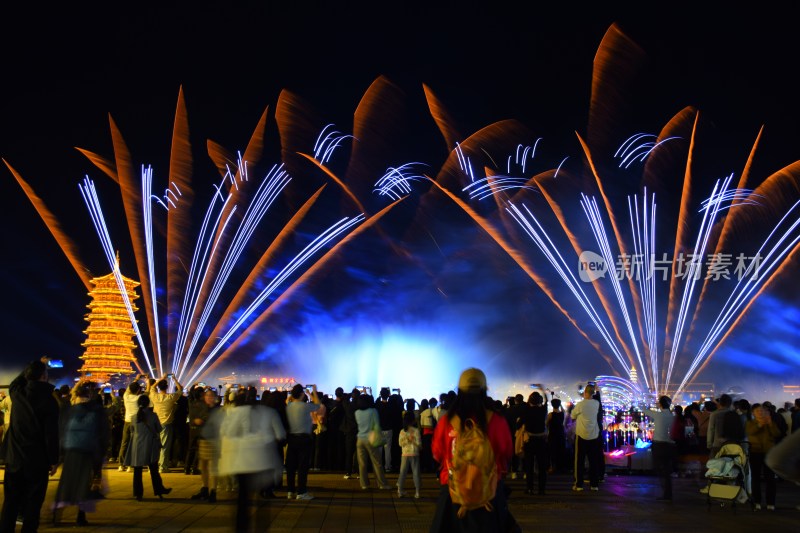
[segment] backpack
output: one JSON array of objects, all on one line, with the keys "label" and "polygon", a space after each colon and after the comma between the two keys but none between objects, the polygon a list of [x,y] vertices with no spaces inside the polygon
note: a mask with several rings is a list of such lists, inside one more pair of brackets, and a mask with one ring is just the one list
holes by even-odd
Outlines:
[{"label": "backpack", "polygon": [[490,502],[495,496],[498,479],[494,451],[486,433],[480,429],[472,419],[467,419],[461,424],[461,428],[452,443],[452,456],[449,466],[449,491],[452,502],[461,506],[457,514],[459,518],[463,518],[468,511],[481,508],[492,510]]}]

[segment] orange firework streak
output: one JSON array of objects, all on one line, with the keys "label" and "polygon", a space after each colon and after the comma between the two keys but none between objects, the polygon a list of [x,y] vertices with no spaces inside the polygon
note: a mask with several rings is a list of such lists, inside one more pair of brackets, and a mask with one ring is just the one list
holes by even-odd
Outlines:
[{"label": "orange firework streak", "polygon": [[712,357],[744,317],[760,295],[764,293],[769,285],[782,274],[784,270],[788,270],[789,266],[796,257],[800,251],[800,243],[798,243],[784,260],[754,296],[750,299],[745,307],[733,323],[728,328],[723,336],[716,344],[706,357],[704,361],[693,375],[693,377],[687,382],[686,386],[691,385],[710,361]]},{"label": "orange firework streak", "polygon": [[[268,106],[262,114],[245,150],[242,160],[242,167],[249,162],[260,161],[263,152],[264,136],[269,108]],[[233,179],[234,183],[230,186],[231,199],[223,209],[220,220],[225,220],[238,201],[245,192],[245,187],[234,184],[241,182],[246,174],[247,170],[237,166],[237,171]],[[192,319],[189,323],[187,338],[191,338],[194,334],[198,319],[197,315],[208,301],[212,288],[210,284],[203,284],[198,300],[198,304],[194,309]],[[219,243],[220,249],[228,249],[231,243],[230,235],[223,233],[224,224],[217,226],[214,241]],[[220,264],[224,260],[225,254],[215,254],[210,259],[208,272],[217,272]],[[231,216],[240,219],[243,215],[242,210],[238,210]],[[182,358],[185,354],[174,354],[174,358]]]},{"label": "orange firework streak", "polygon": [[101,170],[115,182],[119,185],[119,179],[114,162],[95,153],[88,150],[76,147],[76,149],[98,168]]},{"label": "orange firework streak", "polygon": [[284,242],[293,234],[306,215],[317,200],[326,186],[324,184],[295,214],[275,238],[254,267],[222,315],[213,331],[209,336],[196,359],[202,360],[213,348],[212,342],[218,338],[234,313],[242,307],[245,299],[257,280],[260,279]]},{"label": "orange firework streak", "polygon": [[432,116],[444,138],[448,150],[455,146],[462,137],[458,130],[453,126],[454,122],[441,102],[427,85],[423,84],[423,90]]},{"label": "orange firework streak", "polygon": [[[753,191],[752,195],[759,195],[763,198],[762,202],[773,204],[771,208],[776,209],[775,204],[785,201],[787,197],[781,189],[788,188],[790,193],[797,194],[800,190],[800,161],[797,161],[774,173]],[[788,269],[800,248],[799,242],[786,257],[752,298],[750,298],[742,311],[727,329],[723,337],[716,343],[694,375],[698,376],[708,363],[711,357],[718,349],[744,317],[747,312],[760,295],[764,293],[769,285]],[[749,212],[743,211],[732,211],[729,216],[730,220],[730,232],[735,231],[735,224],[747,225],[751,222],[747,219]],[[686,383],[694,382],[694,377]],[[793,177],[793,181],[788,181]],[[771,207],[767,205],[765,209]]]},{"label": "orange firework streak", "polygon": [[55,217],[40,198],[36,194],[32,188],[10,164],[3,159],[3,161],[9,169],[42,219],[69,261],[88,291],[92,289],[92,282],[89,275],[89,271],[78,257],[77,251],[77,247],[68,236],[64,233]]},{"label": "orange firework streak", "polygon": [[[747,188],[753,161],[763,130],[762,126],[751,150],[739,181],[737,185],[737,189],[743,189]],[[730,221],[734,218],[731,216],[726,216],[723,222],[715,248],[713,257],[725,250],[731,231],[731,226]],[[704,302],[704,297],[708,289],[709,277],[705,277],[703,284],[692,319],[690,323],[690,329],[686,338],[687,342],[692,338],[695,328],[695,321],[699,315]],[[731,204],[731,208],[735,207],[741,200],[734,198]]]},{"label": "orange firework streak", "polygon": [[534,282],[542,289],[559,311],[561,311],[575,327],[609,364],[613,370],[614,366],[611,357],[606,354],[600,345],[591,338],[578,324],[577,320],[571,316],[569,312],[561,306],[552,291],[543,278],[537,275],[525,261],[521,254],[510,245],[490,224],[464,202],[456,196],[433,180],[431,180],[434,185],[452,200],[460,207],[513,259]]},{"label": "orange firework streak", "polygon": [[[98,383],[107,383],[113,375],[124,375],[133,373],[131,363],[135,364],[139,372],[142,372],[132,351],[136,346],[131,340],[135,335],[129,314],[115,276],[111,274],[90,280],[94,287],[89,294],[92,299],[88,307],[91,311],[85,316],[90,326],[84,331],[88,338],[81,344],[87,349],[80,358],[85,361],[79,371],[85,379]],[[133,303],[138,297],[135,290],[139,283],[121,275],[132,310],[137,310]]]},{"label": "orange firework streak", "polygon": [[[689,153],[685,169],[681,200],[673,258],[678,257],[687,247],[685,243],[689,234],[689,225],[692,175],[691,171],[692,157],[695,146],[695,139],[699,117],[699,112],[695,118],[690,142]],[[679,278],[676,274],[674,260],[673,263],[670,282],[670,290],[668,304],[665,343],[665,352],[671,349],[670,342],[674,333],[676,314],[680,306],[680,293]],[[668,364],[669,360],[664,362]]]},{"label": "orange firework streak", "polygon": [[[191,229],[191,208],[194,198],[194,193],[191,187],[192,161],[187,112],[182,87],[179,92],[172,137],[169,178],[169,189],[179,195],[180,208],[170,208],[167,213],[167,307],[169,316],[180,316],[183,299],[188,276],[185,266],[191,263],[191,239],[186,238]],[[175,346],[177,336],[178,320],[168,320],[166,325],[167,333],[167,347]],[[159,370],[162,364],[161,345],[154,345],[154,350],[158,356]]]},{"label": "orange firework streak", "polygon": [[[274,311],[312,276],[322,268],[339,250],[356,237],[374,225],[395,206],[405,199],[404,197],[390,204],[365,221],[328,250],[314,265],[307,270],[273,301],[237,338],[220,356],[203,372],[208,373],[224,360],[253,332],[271,315]],[[195,359],[195,363],[190,370],[192,377],[197,371],[199,359]]]},{"label": "orange firework streak", "polygon": [[[142,199],[141,186],[135,178],[130,153],[119,129],[110,114],[109,120],[116,165],[126,218],[142,290],[149,330],[151,335],[151,344],[155,349],[157,345],[155,339],[155,318],[152,312],[153,306],[145,245],[145,240],[142,210]],[[160,362],[157,358],[157,373],[162,373]]]},{"label": "orange firework streak", "polygon": [[[619,324],[619,317],[613,311],[613,303],[601,286],[598,279],[591,284],[599,298],[604,309],[611,322],[613,328],[618,340],[625,350],[632,367],[636,367],[638,363],[634,360],[634,356],[631,350],[630,343],[624,341],[622,337],[624,332],[621,332],[622,325]],[[579,256],[583,249],[579,242],[578,238],[568,225],[563,211],[555,200],[553,196],[544,186],[542,181],[537,181],[537,184],[544,197],[560,224],[566,234],[576,253]]]},{"label": "orange firework streak", "polygon": [[[591,154],[587,145],[581,136],[575,132],[583,149],[607,211],[618,246],[622,254],[628,255],[628,251],[618,226],[617,221],[604,187],[596,168]],[[642,362],[635,361],[631,348],[630,343],[622,342],[617,321],[613,318],[616,314],[611,312],[610,303],[601,295],[601,291],[596,288],[597,291],[607,315],[611,318],[612,325],[618,338],[622,344],[629,359],[631,367],[641,366]],[[641,297],[632,276],[629,276],[628,283],[634,302],[639,302]],[[640,319],[641,315],[639,304],[637,303],[637,322],[639,323],[640,335],[642,332],[642,328]],[[559,221],[563,222],[563,217],[559,217]],[[643,336],[643,345],[647,345]],[[598,284],[594,283],[592,285],[596,286]]]}]

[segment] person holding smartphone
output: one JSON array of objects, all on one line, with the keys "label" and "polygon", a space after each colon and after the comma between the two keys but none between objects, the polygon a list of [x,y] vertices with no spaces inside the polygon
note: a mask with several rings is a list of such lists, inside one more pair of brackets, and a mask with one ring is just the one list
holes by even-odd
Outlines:
[{"label": "person holding smartphone", "polygon": [[124,418],[122,434],[119,451],[118,462],[119,463],[118,470],[129,472],[131,471],[130,465],[125,463],[128,448],[130,444],[133,426],[133,419],[138,411],[138,396],[143,393],[149,395],[149,383],[143,390],[141,382],[148,379],[145,374],[139,374],[131,381],[123,394]]},{"label": "person holding smartphone", "polygon": [[[160,435],[161,445],[159,464],[160,473],[165,473],[169,472],[172,445],[174,438],[174,425],[177,403],[182,394],[183,386],[175,379],[173,374],[170,373],[163,376],[155,385],[155,392],[151,392],[150,397],[153,406],[153,410],[158,417],[161,427]],[[169,379],[174,380],[175,388],[173,393],[168,393]]]},{"label": "person holding smartphone", "polygon": [[312,434],[313,424],[312,413],[316,412],[322,407],[317,392],[316,385],[310,385],[311,393],[311,403],[309,403],[305,388],[300,384],[296,384],[292,389],[287,401],[286,411],[289,433],[287,437],[286,467],[287,483],[287,499],[309,500],[313,499],[313,495],[307,491],[307,478],[310,467],[310,461],[313,448]]}]

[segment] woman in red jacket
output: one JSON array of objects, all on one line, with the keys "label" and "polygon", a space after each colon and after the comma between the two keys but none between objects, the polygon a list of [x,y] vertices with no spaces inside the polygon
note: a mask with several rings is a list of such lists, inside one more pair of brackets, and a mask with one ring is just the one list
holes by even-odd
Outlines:
[{"label": "woman in red jacket", "polygon": [[[506,488],[503,479],[513,454],[513,445],[509,428],[505,418],[495,413],[492,406],[493,402],[487,395],[486,376],[480,369],[470,368],[462,373],[459,380],[457,397],[437,423],[432,444],[433,457],[442,467],[440,471],[441,488],[435,515],[430,532],[457,532],[476,531],[485,532],[519,530],[508,509]],[[494,496],[485,507],[459,512],[461,505],[453,502],[450,493],[450,473],[453,467],[454,442],[467,426],[473,426],[482,431],[489,440],[495,459],[495,472],[497,484]]]}]

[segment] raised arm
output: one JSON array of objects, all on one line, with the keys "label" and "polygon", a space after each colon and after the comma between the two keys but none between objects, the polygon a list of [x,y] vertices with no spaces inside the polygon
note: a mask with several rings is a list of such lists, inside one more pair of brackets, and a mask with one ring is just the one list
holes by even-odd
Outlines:
[{"label": "raised arm", "polygon": [[318,405],[321,403],[317,393],[317,388],[316,384],[312,384],[312,390],[311,399],[313,403]]}]

